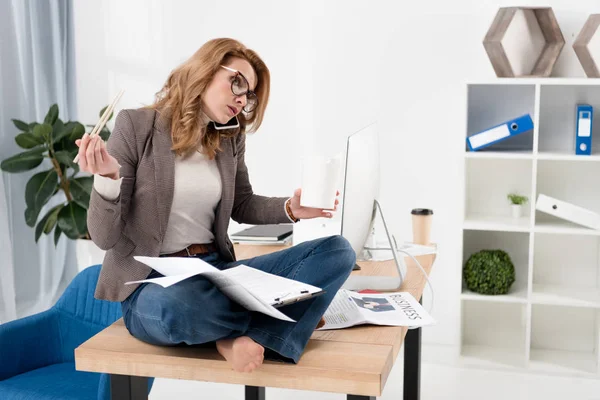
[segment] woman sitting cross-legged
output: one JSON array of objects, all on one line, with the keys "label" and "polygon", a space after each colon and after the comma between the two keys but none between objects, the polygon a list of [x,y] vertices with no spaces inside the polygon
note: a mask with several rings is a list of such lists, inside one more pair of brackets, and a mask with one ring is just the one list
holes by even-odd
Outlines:
[{"label": "woman sitting cross-legged", "polygon": [[[92,240],[101,248],[107,250],[95,294],[95,298],[121,302],[125,325],[133,336],[148,343],[167,346],[216,343],[216,348],[236,371],[250,372],[261,365],[264,357],[297,363],[312,333],[337,292],[351,272],[356,256],[348,242],[339,235],[308,241],[278,252],[244,260],[237,260],[227,230],[230,218],[240,223],[255,224],[274,224],[320,217],[331,218],[333,210],[301,207],[299,189],[290,197],[267,197],[254,194],[244,159],[246,132],[256,131],[261,124],[269,98],[270,77],[268,68],[256,53],[233,39],[215,39],[206,43],[191,57],[171,73],[153,104],[143,108],[122,110],[118,114],[113,132],[106,144],[97,135],[91,139],[87,133],[78,141],[80,170],[95,174],[87,221]],[[203,276],[196,276],[166,288],[150,283],[125,286],[125,282],[160,276],[157,272],[134,259],[135,255],[152,256],[197,257],[220,269],[226,269],[241,263],[266,272],[317,286],[325,290],[324,295],[279,308],[297,323],[282,321],[263,314],[249,311],[231,300]]]}]

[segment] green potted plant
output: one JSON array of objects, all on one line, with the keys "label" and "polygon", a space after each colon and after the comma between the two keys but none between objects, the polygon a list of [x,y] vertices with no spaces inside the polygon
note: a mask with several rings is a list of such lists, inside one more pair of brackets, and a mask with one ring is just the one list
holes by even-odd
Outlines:
[{"label": "green potted plant", "polygon": [[515,218],[520,218],[522,215],[522,206],[528,202],[528,197],[523,195],[520,195],[515,193],[511,193],[507,195],[507,197],[510,202],[512,210],[512,216]]},{"label": "green potted plant", "polygon": [[515,280],[515,269],[510,257],[506,251],[497,249],[495,250],[482,250],[471,255],[465,264],[463,270],[463,278],[467,288],[476,293],[487,295],[494,295],[507,294]]},{"label": "green potted plant", "polygon": [[[81,257],[80,269],[89,265],[90,254],[97,254],[91,262],[96,264],[103,253],[90,239],[86,221],[93,181],[93,176],[78,176],[80,166],[72,162],[78,151],[75,141],[83,136],[86,128],[79,121],[62,121],[59,117],[59,105],[53,104],[42,122],[27,123],[17,119],[11,119],[20,132],[15,138],[16,142],[24,151],[3,160],[0,164],[1,171],[12,173],[21,173],[34,169],[41,165],[47,167],[31,176],[26,186],[25,193],[26,209],[24,215],[26,224],[35,229],[35,238],[36,244],[42,233],[48,235],[53,233],[55,246],[63,233],[68,238],[77,241],[78,261]],[[50,209],[39,219],[42,208],[58,193],[64,194],[65,200]],[[110,130],[105,126],[100,135],[105,142],[111,134]],[[101,116],[106,107],[99,112]]]}]

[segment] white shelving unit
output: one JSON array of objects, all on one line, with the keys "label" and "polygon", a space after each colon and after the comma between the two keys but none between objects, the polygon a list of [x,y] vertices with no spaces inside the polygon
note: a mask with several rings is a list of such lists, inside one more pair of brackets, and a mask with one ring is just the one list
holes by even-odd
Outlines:
[{"label": "white shelving unit", "polygon": [[[508,252],[515,266],[516,280],[507,295],[488,296],[470,292],[464,283],[461,289],[461,332],[460,361],[465,365],[600,377],[600,232],[550,216],[535,209],[535,203],[540,192],[600,213],[600,80],[551,78],[517,78],[467,84],[467,137],[504,121],[529,113],[534,121],[534,131],[517,136],[476,152],[469,151],[465,140],[464,155],[464,198],[461,273],[469,255],[483,249],[502,249]],[[575,156],[575,108],[578,103],[588,103],[595,107],[592,156]],[[530,198],[521,218],[513,219],[506,195],[511,192],[518,192]]]}]

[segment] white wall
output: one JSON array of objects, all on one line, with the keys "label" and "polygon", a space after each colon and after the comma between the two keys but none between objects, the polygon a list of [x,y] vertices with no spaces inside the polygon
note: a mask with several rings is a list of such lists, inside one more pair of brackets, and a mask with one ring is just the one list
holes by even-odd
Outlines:
[{"label": "white wall", "polygon": [[571,45],[589,14],[600,12],[598,0],[507,1],[470,0],[414,2],[386,1],[371,2],[354,0],[317,2],[246,1],[202,2],[187,0],[104,0],[95,2],[75,2],[75,14],[79,119],[94,124],[99,110],[122,88],[126,91],[119,108],[137,107],[150,102],[171,69],[189,56],[208,39],[223,36],[234,37],[258,51],[272,71],[272,95],[263,128],[248,141],[247,162],[255,192],[267,195],[287,195],[300,185],[299,164],[303,151],[337,152],[342,150],[345,136],[375,118],[380,128],[382,174],[381,200],[389,225],[399,239],[411,239],[410,210],[415,207],[430,207],[436,211],[432,239],[440,245],[440,253],[432,277],[435,293],[434,315],[439,324],[424,330],[424,343],[455,345],[459,342],[459,311],[463,169],[462,164],[465,130],[465,80],[487,79],[496,77],[481,42],[499,6],[553,6],[567,43],[554,70],[556,76],[584,77]]}]

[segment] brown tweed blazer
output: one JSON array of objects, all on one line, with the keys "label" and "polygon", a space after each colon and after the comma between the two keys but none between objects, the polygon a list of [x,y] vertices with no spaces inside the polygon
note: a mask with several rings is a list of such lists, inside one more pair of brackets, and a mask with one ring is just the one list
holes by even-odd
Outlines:
[{"label": "brown tweed blazer", "polygon": [[[107,250],[95,292],[95,298],[112,301],[123,301],[140,285],[125,285],[125,281],[142,280],[150,274],[151,268],[134,260],[134,255],[158,256],[167,226],[174,193],[174,171],[175,153],[171,149],[170,120],[151,109],[129,109],[118,112],[114,129],[107,143],[107,151],[121,163],[120,175],[122,179],[120,197],[114,201],[106,200],[93,188],[87,218],[88,229],[92,240],[102,249]],[[222,197],[217,207],[213,229],[217,247],[224,259],[233,261],[236,257],[227,233],[230,217],[240,223],[257,224],[290,223],[283,207],[287,197],[263,197],[253,193],[244,159],[245,149],[245,135],[241,134],[236,137],[222,140],[216,159],[222,182]]]}]

